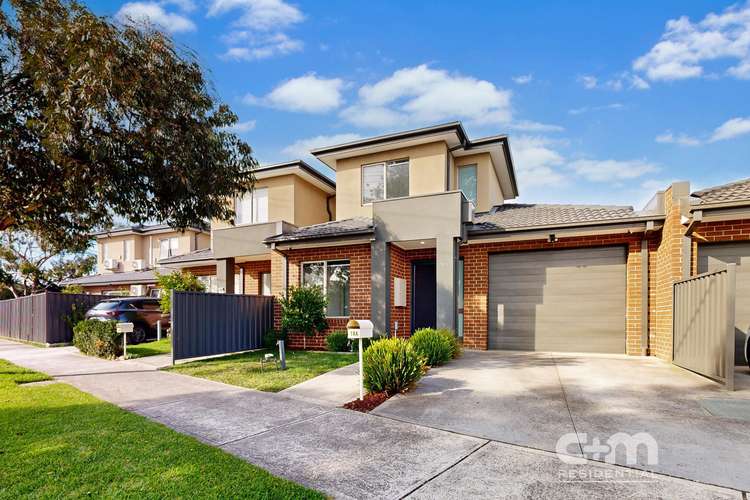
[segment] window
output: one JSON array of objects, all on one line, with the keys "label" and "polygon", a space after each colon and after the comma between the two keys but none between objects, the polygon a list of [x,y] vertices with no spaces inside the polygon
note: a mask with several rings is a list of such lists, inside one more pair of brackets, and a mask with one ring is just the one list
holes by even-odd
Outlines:
[{"label": "window", "polygon": [[477,203],[477,165],[467,165],[459,167],[458,172],[458,187],[463,192],[467,199],[473,202],[476,207]]},{"label": "window", "polygon": [[124,240],[123,243],[123,261],[129,261],[133,259],[134,247],[134,240]]},{"label": "window", "polygon": [[268,188],[257,188],[247,193],[242,197],[235,199],[235,224],[251,224],[268,222],[269,218],[268,201]]},{"label": "window", "polygon": [[349,316],[349,287],[350,268],[349,261],[324,261],[318,262],[302,263],[302,284],[320,286],[323,290],[328,300],[328,305],[326,313],[328,317],[345,317]]},{"label": "window", "polygon": [[206,292],[213,293],[218,293],[218,284],[217,277],[212,275],[212,276],[197,276],[197,280],[204,284]]},{"label": "window", "polygon": [[172,256],[177,254],[178,246],[178,237],[172,237],[170,238],[160,239],[159,243],[160,245],[160,249],[159,258],[164,259]]},{"label": "window", "polygon": [[105,260],[109,259],[109,246],[106,242],[102,244],[102,259]]},{"label": "window", "polygon": [[268,296],[272,295],[271,288],[271,273],[261,273],[261,295]]},{"label": "window", "polygon": [[380,200],[409,196],[409,160],[394,160],[389,162],[366,165],[362,167],[362,202],[365,204]]}]

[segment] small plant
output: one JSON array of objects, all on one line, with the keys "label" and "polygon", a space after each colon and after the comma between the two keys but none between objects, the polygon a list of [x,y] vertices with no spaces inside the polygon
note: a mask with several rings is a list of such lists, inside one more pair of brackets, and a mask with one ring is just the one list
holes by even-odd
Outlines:
[{"label": "small plant", "polygon": [[75,326],[81,321],[85,320],[85,314],[87,310],[87,306],[83,303],[78,301],[75,301],[71,304],[70,313],[66,315],[63,315],[63,319],[71,330],[74,330]]},{"label": "small plant", "polygon": [[[354,352],[358,352],[359,340],[355,339],[351,339],[349,342],[349,351]],[[374,339],[368,338],[363,338],[362,341],[363,351],[367,349],[372,343]]]},{"label": "small plant", "polygon": [[363,355],[363,382],[366,389],[370,392],[386,392],[391,395],[408,390],[415,385],[422,376],[426,367],[424,360],[417,352],[410,343],[403,339],[397,338],[379,339],[372,343]]},{"label": "small plant", "polygon": [[429,328],[424,328],[416,331],[409,340],[414,349],[423,357],[429,366],[439,366],[446,363],[454,357],[455,345],[452,333],[447,330],[437,330]]},{"label": "small plant", "polygon": [[116,322],[112,321],[85,320],[77,323],[74,329],[73,344],[84,354],[109,359],[114,359],[122,354],[122,334],[116,333]]},{"label": "small plant", "polygon": [[343,331],[334,331],[327,335],[325,339],[328,350],[336,352],[345,352],[349,350],[349,341],[347,332]]},{"label": "small plant", "polygon": [[452,344],[452,357],[453,359],[457,358],[461,356],[463,350],[461,342],[454,332],[448,329],[437,329],[437,332],[441,335],[445,336]]},{"label": "small plant", "polygon": [[66,294],[83,294],[86,292],[85,291],[83,287],[84,286],[72,284],[74,285],[66,285],[66,286],[62,288],[61,293]]},{"label": "small plant", "polygon": [[275,348],[279,340],[287,341],[287,335],[280,331],[275,329],[271,329],[263,335],[263,347],[272,349]]},{"label": "small plant", "polygon": [[171,290],[180,291],[190,291],[205,292],[205,285],[194,275],[187,271],[182,271],[176,270],[168,274],[162,274],[156,273],[158,285],[162,291],[160,298],[160,307],[162,314],[168,314],[171,310]]},{"label": "small plant", "polygon": [[287,294],[278,300],[281,307],[281,328],[283,332],[297,332],[304,333],[303,348],[306,348],[306,338],[324,330],[327,328],[326,312],[327,300],[321,288],[317,286],[290,287]]}]

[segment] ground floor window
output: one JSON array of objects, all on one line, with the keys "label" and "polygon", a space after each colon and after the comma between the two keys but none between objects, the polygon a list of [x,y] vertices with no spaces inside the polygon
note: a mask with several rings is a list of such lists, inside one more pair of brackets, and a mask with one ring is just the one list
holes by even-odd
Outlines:
[{"label": "ground floor window", "polygon": [[320,286],[328,299],[327,316],[332,317],[348,317],[350,312],[349,305],[349,290],[350,266],[349,261],[343,260],[329,261],[308,262],[302,264],[302,285],[308,285]]},{"label": "ground floor window", "polygon": [[260,274],[261,280],[260,278],[261,284],[261,295],[268,296],[272,295],[271,288],[271,273],[265,272]]}]

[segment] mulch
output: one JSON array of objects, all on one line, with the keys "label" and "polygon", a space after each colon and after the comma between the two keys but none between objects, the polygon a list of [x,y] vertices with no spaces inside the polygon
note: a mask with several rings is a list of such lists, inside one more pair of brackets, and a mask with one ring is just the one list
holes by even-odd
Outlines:
[{"label": "mulch", "polygon": [[373,393],[369,393],[364,396],[363,400],[356,399],[343,405],[343,408],[365,413],[369,412],[387,400],[390,396],[385,392],[377,392]]}]

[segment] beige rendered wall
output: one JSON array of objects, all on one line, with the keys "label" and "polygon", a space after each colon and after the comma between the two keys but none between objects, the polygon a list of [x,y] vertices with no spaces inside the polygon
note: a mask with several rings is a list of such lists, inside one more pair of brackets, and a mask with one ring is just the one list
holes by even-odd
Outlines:
[{"label": "beige rendered wall", "polygon": [[[255,189],[268,188],[269,217],[269,221],[286,221],[294,223],[294,201],[295,175],[290,174],[266,179],[256,180]],[[232,227],[230,223],[225,221],[215,220],[211,222],[211,230]],[[233,199],[228,202],[233,205]]]},{"label": "beige rendered wall", "polygon": [[477,153],[479,154],[457,157],[454,158],[454,165],[451,171],[451,189],[458,189],[458,168],[462,166],[477,164],[477,206],[475,207],[477,211],[487,211],[495,205],[502,204],[503,200],[501,188],[494,167],[491,157],[489,153]]},{"label": "beige rendered wall", "polygon": [[[294,219],[287,221],[299,226],[306,226],[325,222],[329,220],[329,216],[326,209],[326,205],[328,194],[319,188],[300,178],[295,176],[294,183]],[[333,210],[334,202],[331,203],[332,213],[335,218],[335,211]]]},{"label": "beige rendered wall", "polygon": [[[104,269],[103,262],[105,253],[104,248],[106,244],[108,252],[108,257],[120,260],[121,264],[117,272],[128,272],[133,271],[132,260],[144,259],[149,264],[153,264],[149,260],[149,256],[153,256],[155,260],[159,258],[159,240],[171,237],[178,237],[178,248],[175,255],[185,254],[198,248],[207,248],[210,244],[210,236],[205,233],[198,233],[197,241],[200,246],[196,247],[196,231],[171,231],[150,235],[129,234],[125,235],[99,237],[97,243],[97,252],[98,272],[104,274],[114,272]],[[133,255],[130,260],[124,261],[124,241],[133,241]]]},{"label": "beige rendered wall", "polygon": [[132,241],[133,259],[143,259],[143,244],[142,246],[143,237],[139,235],[130,234],[126,235],[98,238],[97,243],[97,252],[98,272],[102,274],[112,273],[113,271],[104,269],[103,263],[105,253],[109,258],[121,260],[119,271],[122,272],[132,271],[132,262],[123,262],[124,252],[124,245],[126,241]]},{"label": "beige rendered wall", "polygon": [[361,166],[385,161],[409,158],[409,170],[410,196],[437,193],[445,191],[446,159],[448,152],[446,143],[441,141],[407,148],[396,149],[383,152],[349,158],[337,161],[336,170],[337,187],[336,198],[336,219],[341,220],[359,216],[372,217],[372,204],[362,205]]}]

